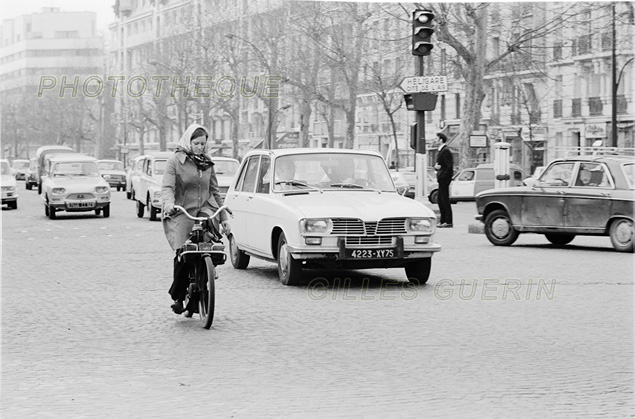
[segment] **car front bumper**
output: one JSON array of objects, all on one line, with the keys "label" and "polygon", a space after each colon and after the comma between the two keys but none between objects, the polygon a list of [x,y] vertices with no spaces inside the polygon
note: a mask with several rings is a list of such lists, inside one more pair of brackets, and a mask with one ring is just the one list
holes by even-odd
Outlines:
[{"label": "car front bumper", "polygon": [[[345,238],[339,237],[336,246],[294,247],[290,246],[289,251],[294,259],[301,260],[308,265],[314,265],[322,267],[334,267],[355,269],[403,267],[412,262],[432,257],[434,253],[441,251],[441,246],[437,243],[417,244],[407,243],[400,237],[396,237],[391,245],[381,246],[376,245],[370,246],[347,246]],[[377,253],[385,253],[390,250],[390,255],[385,257],[376,256]],[[360,251],[361,257],[355,257],[351,254],[356,250]]]}]

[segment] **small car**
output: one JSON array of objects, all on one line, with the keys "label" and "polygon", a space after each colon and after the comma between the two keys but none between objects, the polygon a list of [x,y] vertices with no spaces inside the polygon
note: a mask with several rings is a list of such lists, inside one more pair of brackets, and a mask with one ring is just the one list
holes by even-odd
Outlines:
[{"label": "small car", "polygon": [[[494,167],[493,163],[481,163],[477,167],[464,169],[454,175],[450,188],[450,202],[453,204],[462,201],[474,201],[477,194],[482,191],[495,188],[495,182]],[[510,186],[522,186],[522,169],[518,166],[514,164],[510,164]],[[431,191],[429,196],[430,202],[435,203],[438,201],[438,183],[435,188]]]},{"label": "small car", "polygon": [[18,196],[16,188],[16,178],[12,175],[10,166],[8,160],[4,159],[0,159],[0,184],[2,195],[2,205],[8,205],[9,208],[16,209],[19,207],[17,202]]},{"label": "small car", "polygon": [[433,211],[418,201],[406,198],[397,193],[385,161],[379,152],[367,150],[327,149],[296,149],[254,150],[246,155],[224,201],[233,212],[232,232],[229,238],[231,264],[237,269],[246,269],[252,256],[277,263],[279,279],[284,285],[293,285],[307,278],[305,269],[329,269],[404,268],[408,279],[412,282],[422,284],[430,278],[432,254],[441,250],[441,246],[435,241],[436,217]]},{"label": "small car", "polygon": [[108,183],[111,187],[115,187],[117,191],[120,191],[121,189],[126,190],[126,173],[124,170],[122,162],[117,160],[98,160],[97,164],[101,175]]},{"label": "small car", "polygon": [[15,159],[17,160],[13,160],[12,167],[13,174],[16,180],[25,180],[26,175],[26,171],[29,165],[29,160],[23,159]]},{"label": "small car", "polygon": [[547,240],[556,246],[563,246],[571,242],[576,235],[609,236],[615,250],[623,252],[633,252],[633,230],[635,195],[635,157],[631,156],[579,156],[557,159],[551,162],[534,185],[521,187],[490,190],[479,193],[476,199],[478,214],[477,219],[483,221],[486,236],[493,245],[508,246],[515,242],[520,233],[533,233],[544,234]]},{"label": "small car", "polygon": [[240,164],[238,160],[232,158],[224,157],[218,157],[212,156],[211,158],[214,163],[214,168],[217,178],[221,196],[224,198],[229,188],[234,177],[238,170]]},{"label": "small car", "polygon": [[134,189],[133,184],[137,181],[142,172],[145,155],[140,155],[142,156],[135,157],[130,164],[130,165],[126,172],[126,184],[125,188],[126,194],[127,199],[134,199]]},{"label": "small car", "polygon": [[137,215],[141,219],[144,215],[145,209],[147,208],[150,221],[156,221],[162,209],[161,191],[163,176],[168,158],[174,154],[173,152],[157,152],[155,153],[146,155],[143,161],[142,172],[137,182],[133,184]]},{"label": "small car", "polygon": [[25,182],[25,187],[27,190],[31,190],[33,186],[38,186],[38,175],[37,158],[30,158],[29,165],[26,171]]},{"label": "small car", "polygon": [[47,162],[47,167],[43,176],[41,184],[45,215],[54,220],[58,211],[75,212],[81,212],[94,211],[96,215],[102,214],[106,218],[110,216],[110,206],[111,198],[109,185],[100,175],[97,165],[97,158],[75,153],[61,154],[50,157]]}]

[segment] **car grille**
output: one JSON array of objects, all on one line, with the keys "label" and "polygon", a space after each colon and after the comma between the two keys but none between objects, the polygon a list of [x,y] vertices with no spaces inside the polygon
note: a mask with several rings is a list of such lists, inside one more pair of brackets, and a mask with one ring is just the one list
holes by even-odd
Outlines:
[{"label": "car grille", "polygon": [[332,219],[333,224],[332,235],[367,236],[388,236],[406,233],[405,223],[406,219],[404,218],[392,218],[380,220],[379,222],[367,222],[365,223],[358,219]]},{"label": "car grille", "polygon": [[124,176],[116,175],[110,175],[109,181],[114,181],[121,182],[125,181],[125,177]]},{"label": "car grille", "polygon": [[68,195],[66,199],[71,200],[82,200],[95,199],[95,196],[91,193],[79,193],[77,194],[72,194]]},{"label": "car grille", "polygon": [[385,245],[389,246],[393,244],[393,237],[389,236],[347,236],[346,239],[346,245]]}]

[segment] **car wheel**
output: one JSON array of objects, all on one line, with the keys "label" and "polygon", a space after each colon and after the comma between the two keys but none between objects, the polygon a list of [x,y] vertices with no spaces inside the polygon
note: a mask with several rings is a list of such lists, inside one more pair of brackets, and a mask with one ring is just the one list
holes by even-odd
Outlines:
[{"label": "car wheel", "polygon": [[126,192],[126,197],[127,199],[131,199],[132,197],[132,196],[131,192]]},{"label": "car wheel", "polygon": [[610,239],[615,250],[622,252],[628,252],[632,253],[634,251],[633,240],[634,232],[633,221],[626,219],[617,219],[611,223],[610,230]]},{"label": "car wheel", "polygon": [[143,205],[140,201],[136,200],[137,217],[140,218],[142,218],[144,214],[144,203]]},{"label": "car wheel", "polygon": [[45,203],[44,206],[44,210],[45,216],[49,217],[49,207],[48,203]]},{"label": "car wheel", "polygon": [[132,200],[136,199],[135,192],[134,188],[131,187],[131,193],[130,191],[131,197],[131,199],[134,199]]},{"label": "car wheel", "polygon": [[101,209],[95,209],[95,213],[98,217],[101,213]]},{"label": "car wheel", "polygon": [[405,270],[408,280],[412,283],[416,284],[421,285],[425,284],[428,280],[430,275],[431,269],[431,262],[432,258],[427,258],[419,261],[410,263],[405,266]]},{"label": "car wheel", "polygon": [[38,194],[41,194],[42,192],[42,188],[41,184],[38,184]]},{"label": "car wheel", "polygon": [[562,246],[563,246],[569,243],[575,238],[575,234],[564,234],[550,233],[546,233],[545,236],[549,242],[550,242],[555,245]]},{"label": "car wheel", "polygon": [[108,218],[110,215],[110,204],[107,204],[106,206],[102,208],[104,218]]},{"label": "car wheel", "polygon": [[50,219],[56,219],[56,210],[53,206],[49,206],[48,211],[48,215]]},{"label": "car wheel", "polygon": [[493,244],[499,246],[508,246],[514,243],[518,237],[519,233],[518,231],[514,229],[510,218],[506,211],[501,209],[497,209],[488,214],[485,220],[485,233],[489,241]]},{"label": "car wheel", "polygon": [[235,269],[246,269],[250,261],[250,256],[245,253],[239,248],[233,235],[234,234],[230,234],[228,238],[229,239],[230,253],[230,257],[232,265]]},{"label": "car wheel", "polygon": [[148,209],[149,215],[149,219],[150,221],[154,221],[158,220],[157,213],[158,215],[158,209],[155,208],[151,203],[149,197],[148,197],[146,205]]},{"label": "car wheel", "polygon": [[31,190],[32,188],[32,184],[31,186],[30,182],[27,181],[25,184],[25,188],[28,190]]},{"label": "car wheel", "polygon": [[295,285],[300,281],[302,270],[302,265],[300,260],[294,259],[288,249],[286,238],[283,232],[281,234],[278,241],[278,269],[280,282],[285,285]]},{"label": "car wheel", "polygon": [[437,204],[438,200],[438,190],[434,190],[430,193],[429,198],[430,203],[435,204]]},{"label": "car wheel", "polygon": [[121,187],[123,191],[126,191],[127,190],[127,186],[126,185],[122,185]]},{"label": "car wheel", "polygon": [[118,184],[116,187],[117,192],[118,190],[119,192],[121,188]]},{"label": "car wheel", "polygon": [[18,207],[17,201],[18,200],[14,201],[9,204],[9,208],[16,210]]}]

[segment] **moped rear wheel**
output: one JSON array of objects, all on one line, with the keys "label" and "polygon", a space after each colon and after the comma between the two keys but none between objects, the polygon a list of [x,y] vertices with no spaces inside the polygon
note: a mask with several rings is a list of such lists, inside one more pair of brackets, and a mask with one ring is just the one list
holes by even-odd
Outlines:
[{"label": "moped rear wheel", "polygon": [[215,269],[210,256],[204,256],[200,262],[197,271],[197,276],[196,280],[198,284],[199,292],[199,296],[198,300],[199,306],[199,313],[204,324],[204,329],[209,329],[213,323],[215,302]]}]

